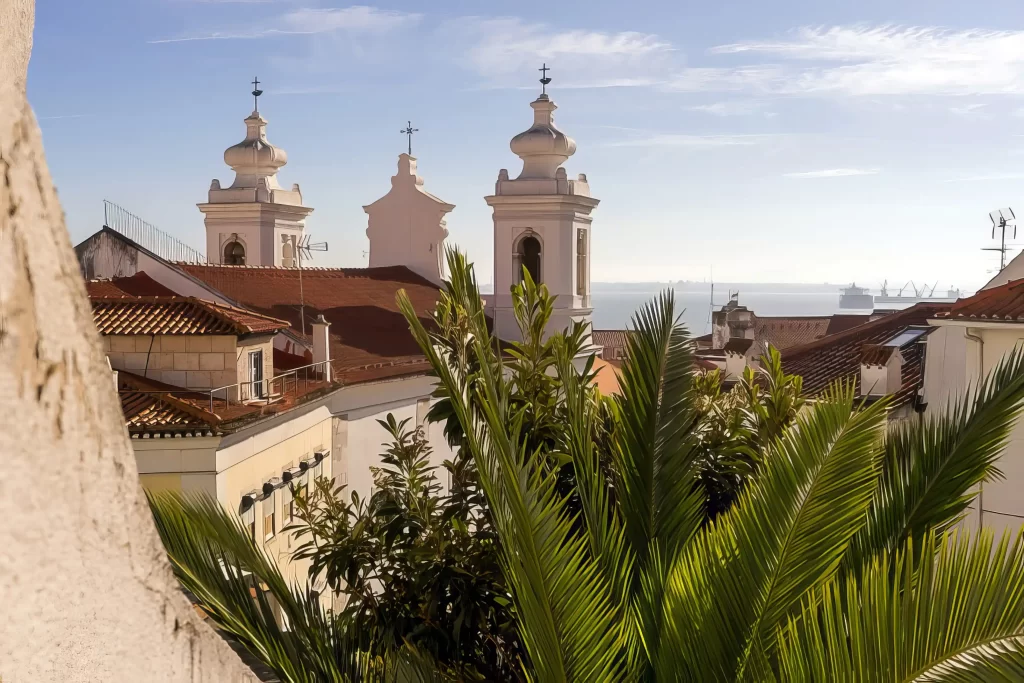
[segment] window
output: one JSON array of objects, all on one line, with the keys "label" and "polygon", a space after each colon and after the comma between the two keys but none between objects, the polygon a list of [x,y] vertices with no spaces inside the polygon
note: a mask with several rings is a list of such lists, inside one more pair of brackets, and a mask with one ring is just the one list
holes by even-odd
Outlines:
[{"label": "window", "polygon": [[534,282],[539,284],[541,281],[541,246],[539,241],[533,234],[529,234],[520,241],[514,257],[514,263],[516,270],[515,278],[517,282],[523,282],[523,268],[527,271]]},{"label": "window", "polygon": [[910,327],[884,343],[884,346],[901,348],[919,339],[930,330],[926,327]]},{"label": "window", "polygon": [[250,537],[254,542],[256,539],[256,519],[255,508],[256,492],[251,492],[244,495],[242,501],[242,506],[241,519]]},{"label": "window", "polygon": [[245,265],[245,248],[239,241],[230,241],[224,246],[223,259],[223,263],[229,265]]},{"label": "window", "polygon": [[270,540],[276,534],[276,516],[275,499],[274,494],[270,494],[263,502],[262,510],[263,514],[263,528],[264,540]]},{"label": "window", "polygon": [[584,229],[577,229],[577,253],[576,294],[580,296],[586,296],[587,292],[587,283],[588,279],[587,275],[587,231]]},{"label": "window", "polygon": [[254,398],[264,398],[263,369],[263,349],[249,352],[249,376],[251,396]]},{"label": "window", "polygon": [[295,519],[295,516],[297,509],[295,498],[300,497],[305,497],[307,488],[305,484],[297,484],[293,486],[293,492],[288,503],[288,518],[290,521]]}]

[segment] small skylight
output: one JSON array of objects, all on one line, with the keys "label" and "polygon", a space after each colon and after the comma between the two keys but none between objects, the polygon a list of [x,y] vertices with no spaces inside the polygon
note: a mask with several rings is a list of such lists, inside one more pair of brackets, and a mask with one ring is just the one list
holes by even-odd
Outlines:
[{"label": "small skylight", "polygon": [[901,348],[918,340],[930,330],[926,327],[910,327],[901,332],[894,337],[884,343],[883,346]]}]

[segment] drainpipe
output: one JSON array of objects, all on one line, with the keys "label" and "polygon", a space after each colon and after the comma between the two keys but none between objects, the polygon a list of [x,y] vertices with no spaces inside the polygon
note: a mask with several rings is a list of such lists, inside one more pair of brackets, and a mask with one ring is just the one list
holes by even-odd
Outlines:
[{"label": "drainpipe", "polygon": [[[978,386],[983,381],[984,375],[984,369],[983,365],[984,357],[984,341],[982,337],[971,332],[971,328],[967,327],[965,333],[966,338],[976,343],[978,352]],[[979,483],[978,505],[979,509],[979,522],[978,527],[980,532],[983,526],[984,506],[983,502],[984,498],[983,483]]]}]

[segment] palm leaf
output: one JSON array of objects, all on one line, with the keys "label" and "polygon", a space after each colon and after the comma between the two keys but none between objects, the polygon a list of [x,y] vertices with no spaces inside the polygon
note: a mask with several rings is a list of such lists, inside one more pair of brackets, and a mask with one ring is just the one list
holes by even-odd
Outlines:
[{"label": "palm leaf", "polygon": [[869,512],[868,523],[855,538],[845,562],[849,569],[859,568],[875,553],[900,549],[908,538],[921,538],[929,528],[941,533],[962,519],[975,495],[977,484],[1002,476],[996,465],[1006,445],[1024,400],[1024,353],[1018,348],[1006,356],[988,375],[974,392],[969,391],[942,415],[896,423],[888,429],[883,472]]},{"label": "palm leaf", "polygon": [[617,470],[621,479],[617,486],[619,504],[630,543],[641,565],[646,564],[654,539],[669,557],[685,543],[700,525],[700,499],[694,487],[694,440],[691,434],[696,415],[690,390],[693,371],[691,341],[675,315],[673,291],[667,290],[642,308],[634,316],[620,379],[619,420],[616,437]]},{"label": "palm leaf", "polygon": [[852,385],[830,388],[815,407],[779,440],[767,458],[763,472],[749,483],[732,509],[703,531],[672,570],[666,595],[666,645],[658,662],[659,677],[676,669],[679,656],[691,666],[693,681],[756,679],[768,675],[768,663],[777,630],[800,605],[805,594],[834,575],[850,539],[860,528],[877,479],[879,444],[885,413],[884,402],[856,411]]},{"label": "palm leaf", "polygon": [[[288,586],[274,563],[251,540],[238,518],[228,513],[217,501],[202,495],[182,496],[171,493],[147,494],[157,527],[176,576],[218,627],[233,636],[251,653],[288,682],[339,681],[360,680],[365,663],[359,655],[343,623],[336,623],[320,606],[318,597],[308,589]],[[287,631],[281,628],[269,596],[273,598],[291,628]]]},{"label": "palm leaf", "polygon": [[[416,315],[405,292],[398,292],[398,305],[451,402],[453,411],[465,431],[465,444],[472,452],[502,545],[503,569],[513,594],[521,636],[536,678],[543,681],[578,680],[615,680],[620,642],[611,622],[614,611],[602,573],[589,556],[585,540],[571,532],[576,520],[565,511],[565,502],[556,491],[554,474],[536,465],[538,454],[526,452],[521,412],[511,411],[500,359],[492,363],[489,341],[478,334],[466,344],[480,365],[471,382],[459,363],[451,363],[446,351],[433,340]],[[448,254],[453,276],[466,283],[465,290],[451,292],[471,315],[481,310],[471,269]]]},{"label": "palm leaf", "polygon": [[[988,529],[971,541],[966,533],[938,538],[930,534],[920,543],[908,542],[901,551],[880,555],[866,567],[861,575],[848,581],[834,580],[816,590],[799,617],[793,619],[781,633],[778,651],[779,669],[785,680],[850,682],[875,681],[950,683],[1024,681],[1024,543],[1005,535],[996,546]],[[918,558],[915,547],[925,547],[927,554]]]}]

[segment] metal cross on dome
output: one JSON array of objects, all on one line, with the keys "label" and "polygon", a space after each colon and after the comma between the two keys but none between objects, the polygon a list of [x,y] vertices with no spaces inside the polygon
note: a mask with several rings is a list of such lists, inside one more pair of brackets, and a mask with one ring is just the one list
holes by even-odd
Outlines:
[{"label": "metal cross on dome", "polygon": [[542,78],[539,80],[542,85],[542,95],[546,93],[546,86],[550,83],[552,79],[547,76],[547,71],[552,70],[546,66],[546,61],[539,70],[538,70],[542,72]]},{"label": "metal cross on dome", "polygon": [[414,133],[420,130],[411,126],[411,121],[408,121],[405,129],[400,130],[401,134],[407,135],[408,139],[408,155],[412,157],[411,148],[411,140]]},{"label": "metal cross on dome", "polygon": [[254,79],[252,83],[254,87],[252,94],[254,97],[254,110],[258,110],[258,97],[263,94],[263,91],[258,88],[259,84],[258,77],[254,77]]}]

